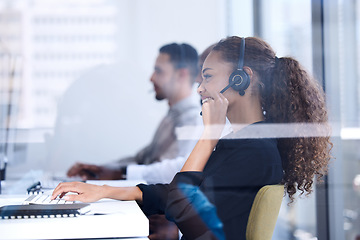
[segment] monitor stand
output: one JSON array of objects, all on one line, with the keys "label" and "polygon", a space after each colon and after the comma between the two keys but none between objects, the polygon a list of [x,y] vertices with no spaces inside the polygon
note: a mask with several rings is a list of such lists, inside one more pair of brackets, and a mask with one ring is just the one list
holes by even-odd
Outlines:
[{"label": "monitor stand", "polygon": [[7,162],[6,156],[3,155],[0,159],[0,195],[2,192],[1,185],[1,181],[4,181],[5,179],[6,170]]},{"label": "monitor stand", "polygon": [[5,167],[2,169],[0,169],[0,195],[2,192],[1,185],[1,181],[4,181],[5,179]]},{"label": "monitor stand", "polygon": [[6,168],[2,168],[4,169],[0,169],[0,179],[1,181],[5,180],[5,176]]},{"label": "monitor stand", "polygon": [[6,155],[4,154],[6,153],[2,153],[1,155],[0,153],[0,180],[5,180],[5,176],[7,164],[7,160],[8,160]]}]

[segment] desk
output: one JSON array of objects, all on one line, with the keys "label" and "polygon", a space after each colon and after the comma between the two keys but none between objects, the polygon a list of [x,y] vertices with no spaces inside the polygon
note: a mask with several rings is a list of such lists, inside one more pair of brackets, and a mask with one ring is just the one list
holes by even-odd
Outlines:
[{"label": "desk", "polygon": [[[90,213],[76,217],[58,218],[45,218],[23,219],[16,219],[0,220],[0,239],[87,239],[96,238],[101,239],[105,238],[136,239],[148,239],[149,229],[148,220],[136,203],[135,201],[117,201],[109,199],[104,199],[91,204],[91,209]],[[21,204],[24,199],[26,199],[27,195],[0,195],[0,206],[12,204]],[[94,213],[101,213],[105,215],[94,215]]]}]

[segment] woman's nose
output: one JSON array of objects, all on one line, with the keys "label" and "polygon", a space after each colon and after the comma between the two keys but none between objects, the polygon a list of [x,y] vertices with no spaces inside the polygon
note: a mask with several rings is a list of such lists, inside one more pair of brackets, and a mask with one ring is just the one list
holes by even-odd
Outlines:
[{"label": "woman's nose", "polygon": [[204,91],[205,90],[202,83],[201,82],[197,89],[197,93],[201,95]]}]

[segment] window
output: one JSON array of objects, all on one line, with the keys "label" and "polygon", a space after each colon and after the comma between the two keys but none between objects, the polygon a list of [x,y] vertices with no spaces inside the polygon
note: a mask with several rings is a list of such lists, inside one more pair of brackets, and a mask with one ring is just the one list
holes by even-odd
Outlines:
[{"label": "window", "polygon": [[360,198],[359,185],[360,163],[360,151],[359,153],[360,139],[359,131],[360,123],[359,108],[360,104],[359,85],[359,31],[360,27],[359,22],[360,14],[359,7],[360,1],[333,1],[329,2],[324,2],[324,31],[325,77],[328,103],[330,111],[330,117],[332,122],[334,139],[335,144],[333,154],[335,158],[332,164],[328,178],[329,182],[329,219],[330,239],[356,239],[360,237],[359,225],[360,221]]},{"label": "window", "polygon": [[[297,0],[293,1],[281,0],[276,0],[268,1],[262,0],[253,2],[257,2],[254,5],[256,15],[254,17],[258,23],[255,27],[254,32],[268,42],[273,47],[276,52],[278,57],[292,56],[301,62],[308,71],[312,73],[312,9],[311,0]],[[273,237],[273,239],[312,239],[317,236],[316,203],[315,192],[308,197],[304,196],[298,199],[292,204],[288,206],[288,201],[284,200],[281,209]]]}]

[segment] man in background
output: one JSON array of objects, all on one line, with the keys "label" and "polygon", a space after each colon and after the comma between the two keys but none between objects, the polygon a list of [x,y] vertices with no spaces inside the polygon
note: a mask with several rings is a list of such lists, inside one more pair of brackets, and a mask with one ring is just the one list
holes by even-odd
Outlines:
[{"label": "man in background", "polygon": [[152,142],[133,156],[119,160],[115,162],[104,165],[95,165],[91,164],[77,163],[68,170],[67,176],[81,176],[84,180],[93,179],[111,180],[118,179],[142,179],[149,183],[164,182],[169,182],[173,177],[181,168],[186,158],[190,153],[196,143],[196,138],[182,139],[178,139],[178,135],[182,130],[186,130],[189,125],[195,127],[202,124],[202,118],[199,116],[200,108],[198,97],[194,96],[192,87],[198,74],[198,56],[196,50],[191,46],[187,44],[179,44],[173,43],[162,46],[155,63],[154,70],[150,80],[153,83],[157,101],[167,100],[169,106],[169,110],[166,116],[164,117],[154,135]]},{"label": "man in background", "polygon": [[[179,232],[177,226],[172,222],[166,220],[163,215],[152,215],[150,218],[150,230],[151,234],[148,236],[150,240],[164,240],[164,239],[168,240],[172,240],[179,239]],[[202,72],[201,74],[203,64],[206,58],[209,54],[212,49],[215,45],[216,44],[212,44],[203,51],[199,56],[199,60],[198,65],[200,70],[198,75],[195,81],[196,81],[197,84],[201,84],[202,80]],[[182,164],[187,160],[183,159]],[[183,166],[181,165],[180,169]],[[175,160],[178,161],[180,160]]]}]

